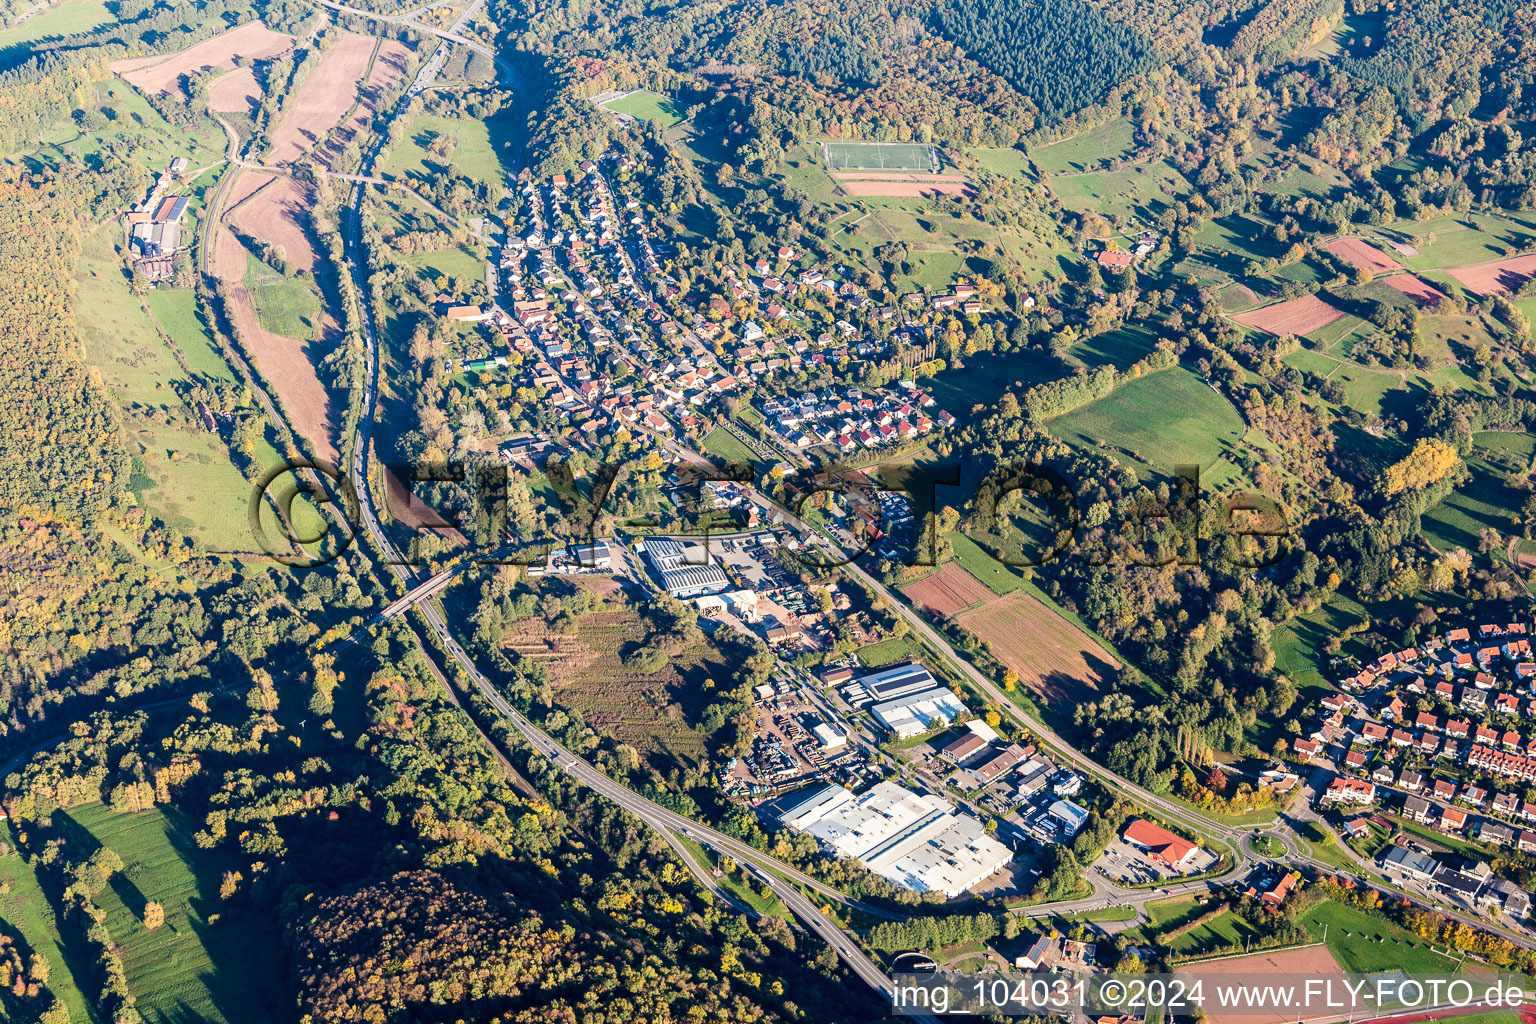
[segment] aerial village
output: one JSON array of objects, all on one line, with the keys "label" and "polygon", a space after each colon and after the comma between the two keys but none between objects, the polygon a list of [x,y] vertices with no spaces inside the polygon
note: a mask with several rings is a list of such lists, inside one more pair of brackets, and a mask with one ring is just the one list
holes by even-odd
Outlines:
[{"label": "aerial village", "polygon": [[[516,214],[510,216],[491,275],[491,306],[452,306],[443,314],[453,321],[486,323],[507,350],[526,354],[520,383],[548,394],[550,404],[568,415],[583,439],[598,439],[622,430],[666,436],[701,425],[700,408],[727,395],[755,403],[782,455],[818,450],[823,454],[892,451],[953,425],[956,418],[910,380],[881,388],[835,387],[792,398],[769,398],[761,389],[806,367],[874,359],[886,353],[890,343],[866,337],[846,318],[811,338],[794,300],[803,292],[851,311],[867,310],[871,300],[856,283],[835,282],[826,268],[794,269],[802,255],[787,247],[724,273],[728,293],[762,312],[737,321],[728,316],[730,303],[715,296],[712,309],[684,309],[677,283],[664,270],[660,243],[650,236],[638,199],[616,192],[598,163],[583,161],[579,183],[559,173],[546,182],[519,184]],[[935,307],[983,313],[974,284],[959,284],[952,293],[932,298]],[[465,363],[472,371],[507,362],[504,355]],[[631,157],[609,153],[602,164],[621,171]],[[878,319],[895,319],[896,309],[874,310]],[[904,341],[913,324],[893,335]]]}]

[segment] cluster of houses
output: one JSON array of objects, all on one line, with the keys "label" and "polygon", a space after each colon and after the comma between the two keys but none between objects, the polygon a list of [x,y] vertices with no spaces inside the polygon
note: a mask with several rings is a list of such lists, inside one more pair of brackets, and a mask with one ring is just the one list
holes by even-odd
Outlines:
[{"label": "cluster of houses", "polygon": [[[1361,805],[1400,800],[1402,817],[1449,834],[1467,836],[1492,845],[1536,853],[1536,808],[1536,804],[1480,781],[1490,775],[1521,784],[1536,782],[1536,730],[1527,735],[1515,727],[1527,719],[1536,720],[1536,698],[1531,691],[1536,672],[1526,623],[1506,623],[1454,629],[1411,648],[1385,654],[1340,683],[1343,692],[1330,694],[1321,701],[1323,716],[1306,736],[1293,740],[1292,747],[1301,760],[1318,760],[1330,744],[1342,744],[1345,753],[1333,761],[1340,771],[1320,796],[1327,805]],[[1364,703],[1374,703],[1374,712],[1366,712]]]},{"label": "cluster of houses", "polygon": [[796,398],[768,399],[761,408],[771,430],[799,449],[825,443],[844,454],[891,445],[931,433],[934,429],[951,427],[956,420],[948,411],[939,409],[933,396],[911,382],[902,382],[892,389],[867,392],[854,386],[841,390],[830,388]]},{"label": "cluster of houses", "polygon": [[[852,311],[870,307],[868,296],[854,281],[835,282],[822,267],[795,268],[801,254],[784,245],[774,261],[762,257],[749,267],[722,267],[722,292],[697,309],[676,309],[680,287],[662,266],[662,246],[652,241],[644,212],[635,198],[615,191],[600,163],[624,167],[629,157],[611,152],[599,162],[583,161],[575,183],[562,174],[518,185],[519,202],[490,275],[490,306],[451,306],[443,314],[452,321],[484,323],[509,353],[520,354],[518,382],[570,417],[586,441],[635,428],[661,434],[702,425],[701,410],[715,401],[812,368],[876,357],[889,350],[889,342],[865,337],[847,318],[813,337],[791,302],[802,290]],[[896,444],[953,424],[953,416],[934,407],[933,398],[910,384],[882,393],[830,396],[831,408],[786,412],[781,437],[793,448],[828,445],[844,453]],[[932,348],[925,325],[907,323],[896,336]],[[505,354],[465,363],[467,370],[491,369],[513,361]],[[976,303],[974,284],[961,284],[949,298],[965,307]],[[871,309],[876,319],[895,316],[895,309]],[[851,408],[839,412],[838,405],[851,396]]]},{"label": "cluster of houses", "polygon": [[1157,249],[1160,241],[1158,236],[1149,232],[1142,235],[1133,250],[1127,250],[1116,247],[1107,247],[1095,254],[1095,261],[1101,268],[1117,270],[1128,268]]}]

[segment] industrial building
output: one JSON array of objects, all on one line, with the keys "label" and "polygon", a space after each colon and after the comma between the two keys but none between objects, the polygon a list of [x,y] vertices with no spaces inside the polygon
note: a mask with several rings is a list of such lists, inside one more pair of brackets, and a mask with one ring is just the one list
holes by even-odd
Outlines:
[{"label": "industrial building", "polygon": [[820,723],[813,728],[812,732],[822,752],[827,753],[845,747],[847,738],[837,727],[828,723]]},{"label": "industrial building", "polygon": [[916,663],[912,663],[861,676],[843,689],[844,697],[852,706],[861,707],[869,704],[892,700],[937,687],[939,683],[928,669]]},{"label": "industrial building", "polygon": [[1057,799],[1048,807],[1048,814],[1058,822],[1064,835],[1069,839],[1075,836],[1087,822],[1090,811],[1065,799]]},{"label": "industrial building", "polygon": [[857,797],[843,787],[828,785],[814,791],[782,812],[779,820],[788,827],[815,836],[829,852],[854,858],[900,887],[919,892],[940,891],[953,898],[980,883],[1010,862],[1013,856],[1006,846],[985,833],[984,824],[973,816],[955,813],[953,806],[939,797],[916,793],[888,780]]},{"label": "industrial building", "polygon": [[870,708],[871,714],[886,729],[900,739],[908,739],[940,727],[945,727],[967,709],[949,689],[933,688],[876,704]]},{"label": "industrial building", "polygon": [[684,543],[668,538],[654,538],[644,541],[643,553],[665,589],[674,597],[685,600],[701,596],[718,594],[731,588],[730,581],[724,572],[712,559],[704,546],[696,543]]}]

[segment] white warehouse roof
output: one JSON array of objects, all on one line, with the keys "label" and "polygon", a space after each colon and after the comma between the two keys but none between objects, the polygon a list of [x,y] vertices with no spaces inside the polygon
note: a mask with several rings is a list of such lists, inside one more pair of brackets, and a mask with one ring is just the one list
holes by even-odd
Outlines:
[{"label": "white warehouse roof", "polygon": [[919,735],[935,727],[947,725],[967,709],[949,689],[935,687],[874,705],[870,710],[876,719],[888,730],[903,739]]},{"label": "white warehouse roof", "polygon": [[857,798],[841,787],[826,786],[781,814],[782,823],[815,836],[825,847],[841,856],[851,856],[899,886],[916,891],[940,891],[953,898],[984,880],[1013,859],[1008,848],[987,834],[981,821],[969,815],[955,814],[951,804],[938,797],[916,793],[893,782],[881,782]]}]

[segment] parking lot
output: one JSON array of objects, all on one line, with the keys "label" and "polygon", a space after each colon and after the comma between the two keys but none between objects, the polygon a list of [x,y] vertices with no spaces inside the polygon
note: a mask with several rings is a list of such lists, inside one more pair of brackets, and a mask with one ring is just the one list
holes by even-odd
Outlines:
[{"label": "parking lot", "polygon": [[1093,866],[1111,880],[1128,885],[1152,883],[1160,881],[1176,881],[1181,878],[1200,874],[1215,866],[1218,859],[1214,854],[1202,849],[1195,851],[1183,867],[1176,871],[1120,837],[1114,840]]}]

